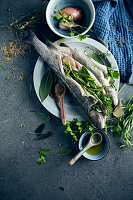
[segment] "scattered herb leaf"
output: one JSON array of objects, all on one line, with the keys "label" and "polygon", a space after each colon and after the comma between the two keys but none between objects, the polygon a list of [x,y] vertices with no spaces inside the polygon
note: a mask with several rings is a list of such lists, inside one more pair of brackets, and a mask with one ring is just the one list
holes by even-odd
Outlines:
[{"label": "scattered herb leaf", "polygon": [[40,136],[40,133],[34,132],[29,132],[29,133],[37,135],[38,133]]},{"label": "scattered herb leaf", "polygon": [[49,131],[47,133],[43,134],[39,134],[35,135],[38,137],[34,140],[41,140],[49,137],[53,134]]},{"label": "scattered herb leaf", "polygon": [[24,122],[24,121],[20,124],[20,128],[25,127]]},{"label": "scattered herb leaf", "polygon": [[40,156],[37,160],[38,163],[42,165],[42,164],[46,163],[46,158],[45,160],[44,156]]},{"label": "scattered herb leaf", "polygon": [[50,150],[51,149],[46,149],[42,148],[42,150],[40,152],[41,155],[44,156],[49,156]]},{"label": "scattered herb leaf", "polygon": [[56,152],[56,156],[65,155],[67,155],[71,153],[72,151],[72,149],[68,148],[66,148],[62,150],[57,153]]},{"label": "scattered herb leaf", "polygon": [[42,113],[36,112],[35,112],[38,117],[43,120],[49,122],[50,120],[50,116],[48,116]]},{"label": "scattered herb leaf", "polygon": [[43,124],[42,124],[38,126],[40,127],[36,128],[35,133],[42,133],[43,130],[45,126],[44,122]]},{"label": "scattered herb leaf", "polygon": [[0,67],[5,71],[5,69],[0,63]]}]

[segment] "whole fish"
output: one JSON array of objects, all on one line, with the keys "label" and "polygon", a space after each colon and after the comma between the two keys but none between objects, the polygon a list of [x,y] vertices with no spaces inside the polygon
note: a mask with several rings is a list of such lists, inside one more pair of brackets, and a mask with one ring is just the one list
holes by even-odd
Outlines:
[{"label": "whole fish", "polygon": [[[69,90],[79,103],[82,109],[87,113],[89,117],[92,121],[93,122],[96,115],[97,121],[97,123],[95,123],[95,126],[100,129],[103,129],[106,121],[105,117],[100,114],[96,111],[95,112],[95,116],[93,111],[92,116],[91,118],[91,113],[88,113],[91,111],[91,107],[99,101],[94,97],[94,96],[89,93],[85,93],[83,89],[80,84],[73,79],[68,77],[66,78],[62,63],[63,58],[68,55],[62,53],[50,42],[46,41],[46,44],[45,44],[39,40],[37,36],[31,31],[30,32],[30,33],[26,40],[26,42],[32,44],[35,48],[38,53],[43,59],[43,60],[49,64],[49,65],[58,76],[66,85]],[[75,63],[81,64],[79,63],[75,60]]]}]

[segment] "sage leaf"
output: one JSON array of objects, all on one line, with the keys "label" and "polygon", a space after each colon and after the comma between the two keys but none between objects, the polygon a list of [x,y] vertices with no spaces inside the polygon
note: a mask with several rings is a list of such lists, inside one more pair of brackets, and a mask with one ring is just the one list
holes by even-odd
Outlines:
[{"label": "sage leaf", "polygon": [[39,134],[37,133],[42,133],[43,130],[45,126],[44,122],[43,124],[41,124],[35,131],[35,133]]},{"label": "sage leaf", "polygon": [[57,153],[56,152],[56,156],[65,155],[67,155],[71,153],[72,151],[72,149],[68,148],[66,148],[62,150]]},{"label": "sage leaf", "polygon": [[43,102],[49,94],[51,90],[52,82],[53,84],[53,78],[52,73],[53,72],[50,71],[46,72],[42,78],[39,90],[40,94],[41,102]]},{"label": "sage leaf", "polygon": [[38,117],[43,120],[49,122],[50,120],[50,116],[48,116],[42,113],[36,112],[35,112]]}]

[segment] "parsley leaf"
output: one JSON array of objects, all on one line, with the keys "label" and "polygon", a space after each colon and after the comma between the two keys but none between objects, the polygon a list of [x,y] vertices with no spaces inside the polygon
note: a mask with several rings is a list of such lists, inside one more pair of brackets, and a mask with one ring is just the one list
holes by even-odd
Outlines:
[{"label": "parsley leaf", "polygon": [[80,121],[76,118],[75,118],[71,121],[67,121],[65,126],[66,128],[66,130],[64,132],[69,135],[71,135],[74,141],[78,141],[82,133],[89,129],[90,131],[94,131],[92,130],[96,127],[92,124],[91,120],[85,121]]},{"label": "parsley leaf", "polygon": [[86,37],[90,37],[90,35],[79,35],[78,38],[81,42],[82,40],[88,38]]},{"label": "parsley leaf", "polygon": [[42,164],[46,163],[46,158],[45,160],[44,156],[40,156],[37,160],[38,163],[42,165]]},{"label": "parsley leaf", "polygon": [[62,17],[64,18],[68,18],[68,15],[64,13],[62,13]]},{"label": "parsley leaf", "polygon": [[57,18],[55,19],[59,19],[58,20],[62,18],[62,14],[61,16],[58,12],[55,17]]},{"label": "parsley leaf", "polygon": [[120,75],[121,74],[117,71],[114,71],[113,74],[113,78],[118,79]]},{"label": "parsley leaf", "polygon": [[41,155],[44,156],[49,156],[50,150],[51,149],[46,149],[42,148],[42,150],[40,152]]}]

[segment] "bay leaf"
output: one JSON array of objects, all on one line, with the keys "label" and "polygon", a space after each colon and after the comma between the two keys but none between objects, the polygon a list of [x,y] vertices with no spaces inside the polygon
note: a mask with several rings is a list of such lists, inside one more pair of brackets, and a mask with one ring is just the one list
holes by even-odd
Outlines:
[{"label": "bay leaf", "polygon": [[42,78],[40,85],[39,91],[40,95],[41,101],[42,102],[46,99],[49,94],[50,93],[53,81],[52,71],[48,70],[50,71],[46,72]]},{"label": "bay leaf", "polygon": [[35,135],[37,136],[35,140],[41,140],[49,137],[53,134],[49,131],[47,133],[43,134],[39,134]]},{"label": "bay leaf", "polygon": [[35,133],[39,134],[40,132],[41,134],[45,126],[44,122],[43,124],[41,124],[37,129],[36,127]]}]

